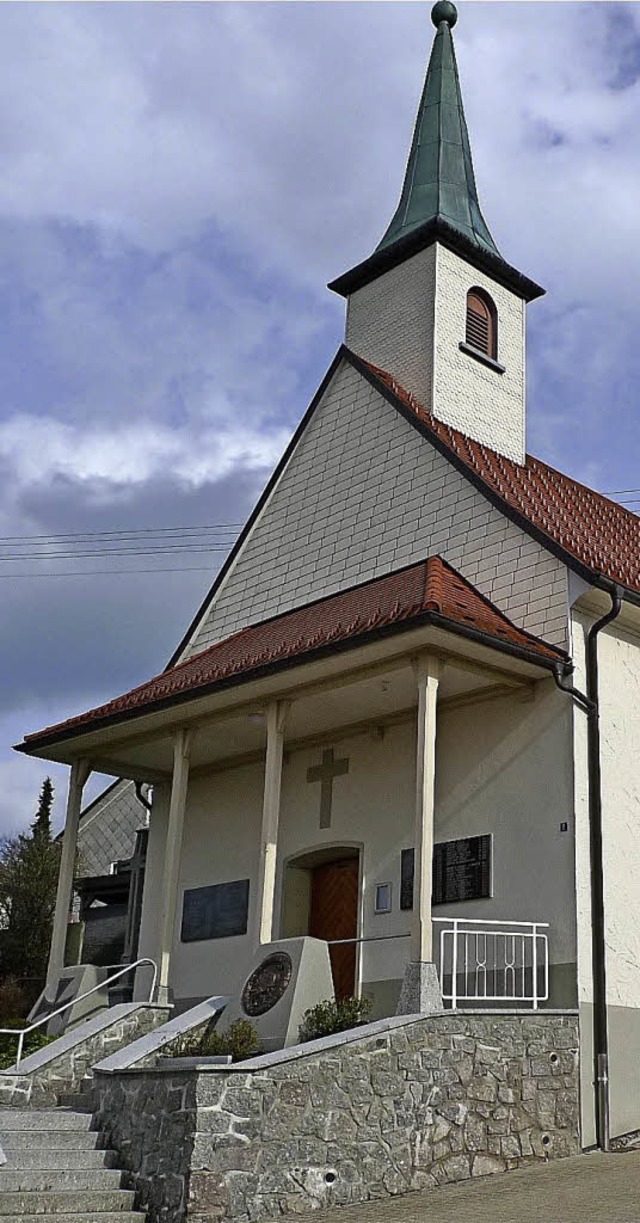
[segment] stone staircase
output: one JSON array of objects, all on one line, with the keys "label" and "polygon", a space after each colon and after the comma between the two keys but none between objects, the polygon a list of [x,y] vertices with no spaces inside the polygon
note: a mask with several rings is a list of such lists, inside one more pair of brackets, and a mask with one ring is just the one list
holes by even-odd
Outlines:
[{"label": "stone staircase", "polygon": [[122,1173],[117,1167],[117,1155],[112,1151],[101,1149],[101,1133],[91,1130],[91,1113],[63,1107],[44,1110],[22,1110],[10,1108],[0,1110],[0,1140],[8,1162],[0,1168],[0,1223],[33,1223],[47,1219],[54,1223],[143,1223],[144,1215],[133,1209],[134,1193],[121,1187]]}]

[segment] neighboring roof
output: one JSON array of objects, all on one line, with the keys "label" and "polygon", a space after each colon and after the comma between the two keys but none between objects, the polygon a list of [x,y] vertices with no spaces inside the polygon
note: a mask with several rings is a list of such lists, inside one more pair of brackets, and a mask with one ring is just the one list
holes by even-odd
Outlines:
[{"label": "neighboring roof", "polygon": [[278,669],[311,661],[320,654],[362,645],[375,638],[428,623],[432,623],[549,668],[567,657],[562,651],[521,630],[443,560],[437,556],[250,626],[197,654],[111,702],[25,738],[22,750],[28,751],[53,739],[63,739],[127,717],[146,713],[255,678]]},{"label": "neighboring roof", "polygon": [[635,596],[640,596],[640,517],[624,507],[528,454],[524,464],[520,465],[440,421],[426,409],[387,372],[351,354],[352,362],[380,390],[466,475],[510,517],[539,539],[554,553],[592,582],[602,577],[625,588]]},{"label": "neighboring roof", "polygon": [[451,28],[457,19],[454,6],[436,5],[432,14],[437,29],[418,112],[400,201],[391,223],[377,249],[382,250],[427,222],[440,218],[478,247],[499,256],[499,252],[480,209]]}]

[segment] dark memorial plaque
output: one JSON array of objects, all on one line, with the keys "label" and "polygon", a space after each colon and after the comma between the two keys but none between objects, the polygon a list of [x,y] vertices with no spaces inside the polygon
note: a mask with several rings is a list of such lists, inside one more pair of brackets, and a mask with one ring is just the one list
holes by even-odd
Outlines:
[{"label": "dark memorial plaque", "polygon": [[414,864],[415,855],[414,848],[401,850],[401,875],[400,898],[400,906],[401,910],[412,910],[413,904]]},{"label": "dark memorial plaque", "polygon": [[252,1018],[267,1014],[283,996],[290,984],[293,970],[293,964],[290,956],[283,952],[275,952],[267,957],[250,975],[243,989],[241,1001],[245,1013]]},{"label": "dark memorial plaque", "polygon": [[[435,905],[491,897],[491,834],[434,844],[432,891],[432,904]],[[414,849],[406,849],[401,852],[401,882],[400,909],[412,909],[413,903]]]},{"label": "dark memorial plaque", "polygon": [[433,883],[433,904],[442,904],[491,897],[491,835],[484,835],[445,842],[434,845]]},{"label": "dark memorial plaque", "polygon": [[203,887],[185,891],[184,895],[181,937],[182,942],[198,941],[243,935],[247,933],[249,894],[249,879]]}]

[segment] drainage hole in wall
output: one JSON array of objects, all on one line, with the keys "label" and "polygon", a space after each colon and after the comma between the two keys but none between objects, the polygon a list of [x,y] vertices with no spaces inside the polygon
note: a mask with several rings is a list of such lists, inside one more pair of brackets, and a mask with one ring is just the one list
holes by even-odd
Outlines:
[{"label": "drainage hole in wall", "polygon": [[326,1184],[331,1185],[336,1181],[337,1177],[336,1173],[333,1171],[327,1171],[324,1178]]},{"label": "drainage hole in wall", "polygon": [[545,1134],[542,1138],[542,1145],[546,1147],[550,1145],[551,1140],[549,1135]]},{"label": "drainage hole in wall", "polygon": [[553,1065],[557,1065],[559,1061],[559,1058],[557,1053],[554,1053],[550,1054],[550,1063]]}]

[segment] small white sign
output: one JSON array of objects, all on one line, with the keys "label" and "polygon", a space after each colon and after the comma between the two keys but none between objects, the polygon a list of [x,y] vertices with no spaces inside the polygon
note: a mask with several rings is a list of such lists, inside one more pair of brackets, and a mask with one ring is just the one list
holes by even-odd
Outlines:
[{"label": "small white sign", "polygon": [[376,885],[375,900],[375,913],[378,914],[391,912],[392,906],[392,887],[391,883],[381,883]]}]

